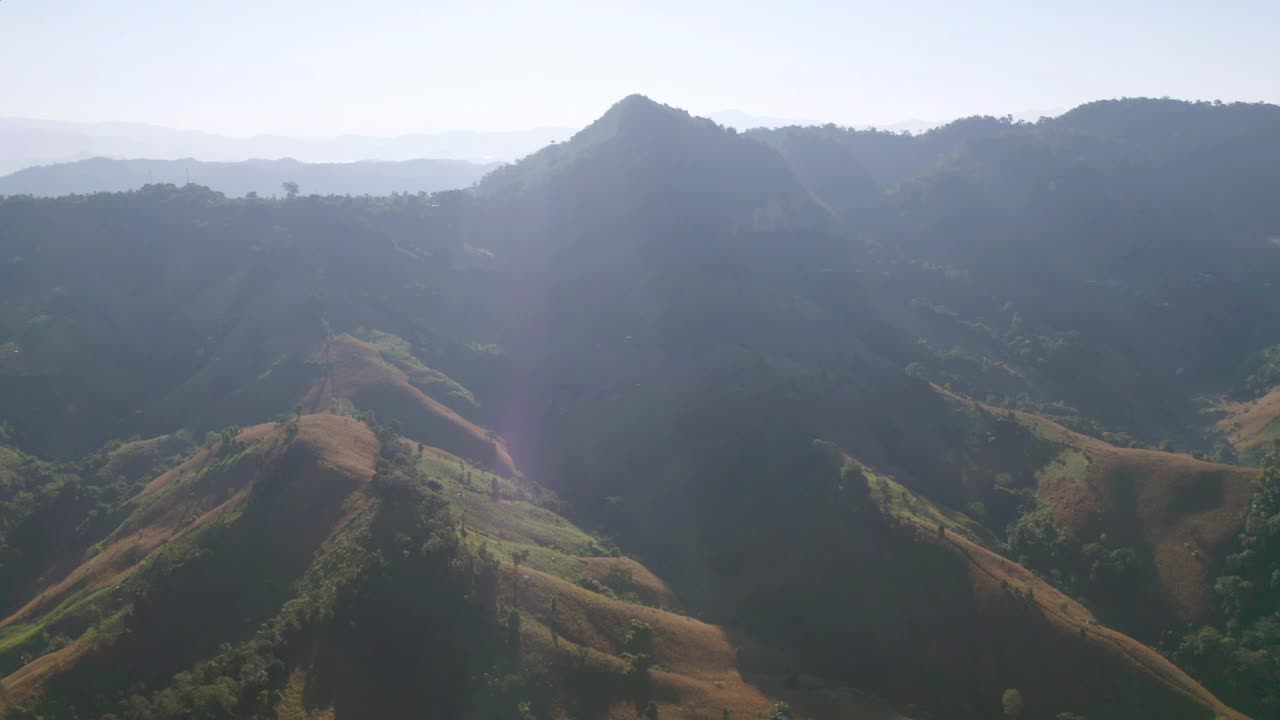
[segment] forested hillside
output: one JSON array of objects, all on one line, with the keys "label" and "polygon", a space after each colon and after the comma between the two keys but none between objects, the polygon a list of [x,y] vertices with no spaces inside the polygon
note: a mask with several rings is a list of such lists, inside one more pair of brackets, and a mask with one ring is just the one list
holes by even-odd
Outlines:
[{"label": "forested hillside", "polygon": [[16,717],[508,718],[763,717],[968,718],[1277,717],[1277,600],[1266,579],[1274,568],[1273,354],[1280,337],[1280,108],[1145,100],[1098,102],[1035,124],[972,117],[917,136],[823,126],[740,132],[633,95],[573,137],[489,174],[473,188],[430,195],[231,197],[195,184],[56,198],[0,197],[0,704]]},{"label": "forested hillside", "polygon": [[1217,105],[1155,100],[1095,102],[1036,125],[973,117],[915,137],[825,127],[755,132],[783,153],[809,188],[881,255],[889,273],[867,273],[886,314],[922,341],[921,374],[973,395],[1048,410],[1093,433],[1122,432],[1154,445],[1166,439],[1208,450],[1200,435],[1205,397],[1234,392],[1265,393],[1272,385],[1248,385],[1248,368],[1272,342],[1280,293],[1276,230],[1280,220],[1272,189],[1280,179],[1280,149],[1274,141],[1280,108],[1268,105]]}]

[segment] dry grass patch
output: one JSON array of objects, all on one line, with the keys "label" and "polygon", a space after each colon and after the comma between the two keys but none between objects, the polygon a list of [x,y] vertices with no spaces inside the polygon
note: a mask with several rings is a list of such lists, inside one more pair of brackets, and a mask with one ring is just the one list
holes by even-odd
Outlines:
[{"label": "dry grass patch", "polygon": [[1235,402],[1224,402],[1218,407],[1228,414],[1214,426],[1216,430],[1225,434],[1238,451],[1247,453],[1265,446],[1269,441],[1280,440],[1280,385],[1261,398],[1247,403]]},{"label": "dry grass patch", "polygon": [[318,359],[327,366],[328,372],[311,391],[303,403],[308,412],[338,412],[347,403],[383,411],[384,420],[395,418],[402,422],[404,435],[473,459],[508,478],[519,473],[503,441],[414,386],[403,371],[384,360],[374,346],[349,336],[332,339],[318,354]]}]

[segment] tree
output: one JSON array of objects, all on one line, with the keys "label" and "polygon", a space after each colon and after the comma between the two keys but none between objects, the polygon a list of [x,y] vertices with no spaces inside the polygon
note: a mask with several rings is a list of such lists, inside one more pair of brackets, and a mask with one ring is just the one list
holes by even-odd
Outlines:
[{"label": "tree", "polygon": [[525,563],[529,556],[529,552],[527,549],[513,550],[511,555],[515,571],[518,573],[520,565]]},{"label": "tree", "polygon": [[525,549],[511,551],[511,556],[514,568],[513,593],[513,604],[518,603],[519,573],[519,567],[526,562],[529,556],[529,551]]},{"label": "tree", "polygon": [[1024,709],[1024,702],[1021,693],[1016,689],[1006,689],[1003,694],[1002,699],[1002,703],[1004,715],[1008,718],[1016,718],[1020,717]]},{"label": "tree", "polygon": [[770,710],[768,716],[768,720],[792,720],[793,716],[793,712],[789,704],[782,702],[777,702]]},{"label": "tree", "polygon": [[491,501],[496,502],[500,500],[501,495],[499,483],[497,477],[491,478],[490,497]]},{"label": "tree", "polygon": [[240,427],[232,424],[218,433],[219,442],[222,450],[227,451],[238,449],[239,444],[238,437],[240,433]]},{"label": "tree", "polygon": [[653,653],[653,630],[649,624],[637,619],[633,618],[629,622],[628,631],[624,639],[623,646],[626,651],[632,653]]},{"label": "tree", "polygon": [[513,650],[518,650],[520,639],[520,634],[522,619],[518,611],[512,608],[508,614],[507,619],[508,643]]},{"label": "tree", "polygon": [[659,716],[658,706],[654,702],[650,701],[646,705],[642,713],[642,717],[646,720],[658,720]]},{"label": "tree", "polygon": [[285,193],[287,199],[293,199],[297,197],[299,193],[299,187],[297,183],[292,181],[286,181],[281,184],[281,186]]}]

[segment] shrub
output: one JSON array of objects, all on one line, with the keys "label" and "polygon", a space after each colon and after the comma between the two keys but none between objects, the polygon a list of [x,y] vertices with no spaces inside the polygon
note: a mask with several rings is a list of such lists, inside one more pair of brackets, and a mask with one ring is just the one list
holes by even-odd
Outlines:
[{"label": "shrub", "polygon": [[1004,715],[1009,718],[1017,718],[1022,715],[1024,708],[1024,702],[1021,693],[1016,689],[1006,689],[1002,696],[1002,704]]}]

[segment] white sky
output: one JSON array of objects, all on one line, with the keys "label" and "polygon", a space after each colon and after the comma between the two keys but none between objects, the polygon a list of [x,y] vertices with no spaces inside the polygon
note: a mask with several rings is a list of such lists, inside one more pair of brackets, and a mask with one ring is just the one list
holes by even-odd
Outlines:
[{"label": "white sky", "polygon": [[732,108],[763,115],[862,125],[1068,107],[1093,99],[1137,95],[1280,102],[1280,0],[1123,0],[1070,2],[951,0],[817,2],[812,0],[519,2],[418,0],[0,0],[0,115],[82,121],[125,120],[243,135],[274,132],[294,135],[581,126],[633,91],[700,114]]}]

